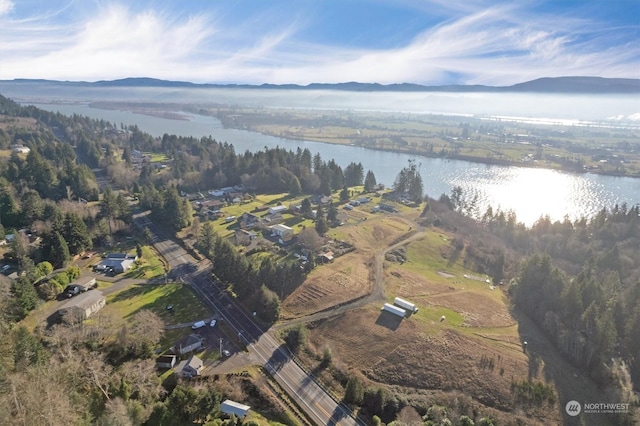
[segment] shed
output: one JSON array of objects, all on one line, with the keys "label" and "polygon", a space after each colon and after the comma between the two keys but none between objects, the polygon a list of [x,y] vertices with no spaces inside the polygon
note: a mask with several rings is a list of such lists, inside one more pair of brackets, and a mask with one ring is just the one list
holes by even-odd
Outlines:
[{"label": "shed", "polygon": [[283,205],[278,205],[280,206],[276,206],[269,208],[268,212],[271,214],[282,213],[288,210],[288,207]]},{"label": "shed", "polygon": [[393,305],[389,303],[385,303],[382,309],[383,310],[391,313],[400,317],[405,317],[406,313],[407,312],[403,309],[399,307]]},{"label": "shed", "polygon": [[165,355],[161,355],[157,358],[156,359],[156,366],[159,368],[164,369],[168,369],[173,368],[176,363],[177,359],[177,355],[166,354]]},{"label": "shed", "polygon": [[82,293],[75,297],[68,300],[59,306],[58,313],[64,322],[72,322],[76,320],[84,320],[90,317],[91,315],[100,310],[106,305],[106,300],[102,292],[97,290]]},{"label": "shed", "polygon": [[221,412],[228,415],[234,415],[240,418],[242,418],[246,415],[250,408],[250,406],[233,401],[227,399],[221,403],[220,408]]}]

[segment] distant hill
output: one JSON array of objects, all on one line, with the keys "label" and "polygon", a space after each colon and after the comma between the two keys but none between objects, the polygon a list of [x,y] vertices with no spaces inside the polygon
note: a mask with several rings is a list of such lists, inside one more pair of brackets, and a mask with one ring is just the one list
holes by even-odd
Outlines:
[{"label": "distant hill", "polygon": [[229,88],[299,90],[335,90],[369,92],[382,91],[405,92],[520,92],[543,93],[580,93],[591,94],[598,93],[629,94],[640,93],[640,79],[612,78],[577,76],[542,78],[509,86],[459,85],[428,86],[410,83],[388,84],[350,82],[340,83],[313,83],[308,85],[286,84],[263,84],[259,85],[239,84],[199,84],[188,82],[163,80],[151,78],[127,78],[109,81],[85,82],[79,82],[33,79],[20,79],[0,81],[3,84],[46,84],[65,85],[77,87],[160,87],[183,88]]}]

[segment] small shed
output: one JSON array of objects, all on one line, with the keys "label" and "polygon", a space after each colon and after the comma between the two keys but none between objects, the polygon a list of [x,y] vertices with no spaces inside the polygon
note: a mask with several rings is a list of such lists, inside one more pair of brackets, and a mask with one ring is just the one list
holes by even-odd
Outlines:
[{"label": "small shed", "polygon": [[176,363],[177,359],[177,355],[166,354],[165,355],[161,355],[157,358],[156,359],[156,366],[161,369],[168,369],[173,368]]},{"label": "small shed", "polygon": [[384,311],[386,311],[403,318],[406,316],[406,311],[403,309],[399,307],[393,305],[389,303],[385,303],[382,309]]},{"label": "small shed", "polygon": [[250,409],[250,406],[233,401],[227,399],[221,403],[220,408],[221,412],[230,416],[233,415],[237,416],[239,418],[243,418],[247,414]]}]

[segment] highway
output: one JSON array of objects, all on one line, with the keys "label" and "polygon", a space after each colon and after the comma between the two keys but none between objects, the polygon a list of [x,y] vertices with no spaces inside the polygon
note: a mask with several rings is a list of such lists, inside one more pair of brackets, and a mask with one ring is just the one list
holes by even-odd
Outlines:
[{"label": "highway", "polygon": [[200,264],[194,258],[150,221],[146,214],[135,214],[134,221],[137,226],[149,229],[154,246],[170,265],[172,279],[179,279],[192,286],[196,293],[214,309],[217,314],[247,347],[252,352],[260,359],[264,367],[275,379],[292,400],[296,401],[299,406],[315,424],[343,426],[364,424],[353,417],[351,410],[343,404],[337,401],[296,362],[286,347],[270,334],[262,330],[234,299],[216,285],[205,261]]}]

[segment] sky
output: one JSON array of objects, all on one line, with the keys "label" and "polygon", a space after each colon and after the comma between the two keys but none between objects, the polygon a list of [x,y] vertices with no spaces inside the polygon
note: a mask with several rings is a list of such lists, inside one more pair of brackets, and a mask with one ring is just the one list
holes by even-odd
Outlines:
[{"label": "sky", "polygon": [[0,0],[0,80],[23,78],[80,81],[110,80],[131,77],[146,77],[199,83],[282,84],[336,83],[353,81],[384,84],[413,83],[428,85],[463,84],[509,85],[542,77],[585,76],[640,78],[640,0],[259,0],[146,0],[126,1],[94,0]]}]

